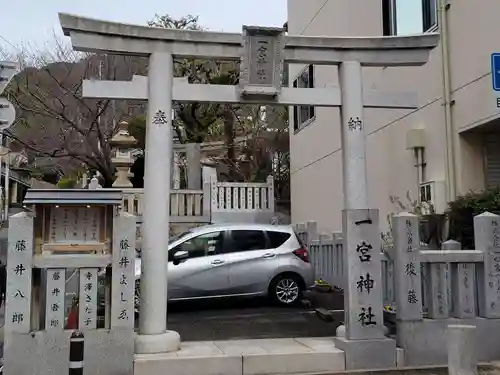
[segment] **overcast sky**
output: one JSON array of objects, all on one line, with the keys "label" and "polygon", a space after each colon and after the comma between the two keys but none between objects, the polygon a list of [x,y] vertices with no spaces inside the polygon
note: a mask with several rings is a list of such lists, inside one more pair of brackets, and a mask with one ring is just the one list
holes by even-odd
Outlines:
[{"label": "overcast sky", "polygon": [[[286,0],[132,0],[0,0],[0,9],[2,9],[2,17],[0,23],[0,48],[14,49],[24,44],[39,46],[52,39],[53,32],[61,34],[57,13],[63,12],[103,19],[135,24],[144,24],[157,13],[162,14],[168,13],[175,18],[188,14],[199,16],[201,25],[212,30],[238,32],[243,24],[269,26],[281,26],[286,20]],[[398,29],[401,34],[415,33],[420,31],[421,0],[403,0],[404,5],[398,11]]]}]

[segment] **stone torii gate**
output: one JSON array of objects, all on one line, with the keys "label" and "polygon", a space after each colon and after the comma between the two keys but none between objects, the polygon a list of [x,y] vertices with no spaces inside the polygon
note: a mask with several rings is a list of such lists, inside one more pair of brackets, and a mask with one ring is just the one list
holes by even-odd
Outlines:
[{"label": "stone torii gate", "polygon": [[[359,368],[364,366],[389,368],[395,365],[396,355],[395,342],[383,336],[380,242],[377,210],[370,210],[368,205],[366,175],[365,130],[363,122],[363,108],[417,108],[417,100],[414,94],[387,94],[363,91],[362,66],[378,67],[419,66],[428,62],[429,52],[438,44],[439,34],[399,37],[313,37],[286,35],[282,28],[243,27],[243,34],[165,29],[102,21],[65,14],[58,14],[65,35],[70,36],[74,50],[82,51],[143,56],[149,57],[148,77],[135,76],[131,82],[84,81],[84,96],[96,98],[148,100],[148,109],[144,187],[143,236],[140,325],[136,345],[136,353],[159,353],[178,350],[180,343],[180,335],[166,328],[167,290],[167,258],[169,215],[170,178],[172,137],[171,123],[172,101],[184,101],[341,107],[345,210],[343,214],[344,245],[348,248],[345,267],[348,279],[345,294],[346,338],[337,338],[336,345],[345,352],[347,368]],[[173,57],[242,61],[239,86],[204,85],[187,84],[184,79],[173,79]],[[283,62],[299,64],[339,65],[340,88],[294,88],[280,87]],[[373,280],[371,293],[361,294],[357,286],[360,276]]]}]

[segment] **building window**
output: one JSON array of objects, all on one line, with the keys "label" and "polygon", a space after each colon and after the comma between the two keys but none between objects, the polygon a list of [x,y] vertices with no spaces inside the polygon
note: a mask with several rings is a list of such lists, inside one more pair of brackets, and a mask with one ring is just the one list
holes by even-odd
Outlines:
[{"label": "building window", "polygon": [[382,0],[382,7],[383,29],[383,36],[390,36],[397,35],[397,13],[396,0]]},{"label": "building window", "polygon": [[[315,107],[311,106],[294,106],[293,110],[294,130],[300,130],[305,124],[310,122],[310,120],[314,118],[315,114]],[[294,88],[314,88],[314,66],[311,64],[306,67],[298,77],[294,80],[293,85]]]},{"label": "building window", "polygon": [[438,24],[438,15],[437,0],[422,0],[422,26],[424,32],[433,31],[437,28]]}]

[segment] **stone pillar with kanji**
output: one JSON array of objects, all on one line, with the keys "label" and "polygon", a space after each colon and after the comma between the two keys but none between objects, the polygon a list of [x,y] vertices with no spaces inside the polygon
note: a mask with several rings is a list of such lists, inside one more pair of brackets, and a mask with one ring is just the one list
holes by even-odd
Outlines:
[{"label": "stone pillar with kanji", "polygon": [[343,213],[343,226],[345,251],[344,262],[344,270],[346,270],[346,285],[344,289],[345,337],[335,337],[335,346],[344,351],[346,360],[346,369],[351,370],[367,368],[391,368],[396,366],[396,342],[384,336],[381,264],[381,241],[379,223],[379,213],[377,209],[345,209]]},{"label": "stone pillar with kanji", "polygon": [[116,135],[111,138],[110,143],[113,155],[111,162],[116,169],[116,179],[112,186],[119,188],[123,187],[126,188],[130,188],[134,186],[130,180],[133,175],[130,171],[131,166],[135,163],[132,157],[132,150],[137,141],[134,137],[130,135],[128,129],[129,125],[126,121],[119,122],[119,129]]},{"label": "stone pillar with kanji", "polygon": [[32,330],[31,320],[31,303],[34,231],[33,230],[33,215],[26,212],[22,212],[9,217],[9,224],[7,264],[7,279],[6,302],[5,324],[4,329],[5,333],[27,334]]}]

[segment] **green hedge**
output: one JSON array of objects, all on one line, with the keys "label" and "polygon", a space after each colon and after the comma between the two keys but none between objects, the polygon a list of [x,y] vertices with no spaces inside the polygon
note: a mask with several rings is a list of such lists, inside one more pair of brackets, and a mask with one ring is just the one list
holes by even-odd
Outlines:
[{"label": "green hedge", "polygon": [[500,214],[500,187],[495,187],[479,192],[471,192],[463,196],[459,197],[454,201],[449,203],[449,209],[447,213],[450,225],[450,237],[462,243],[463,249],[474,249],[474,242],[473,219],[476,215],[486,212]]},{"label": "green hedge", "polygon": [[63,177],[62,177],[57,184],[57,188],[62,189],[72,189],[76,187],[77,181],[74,179],[70,177],[65,177],[67,176]]}]

